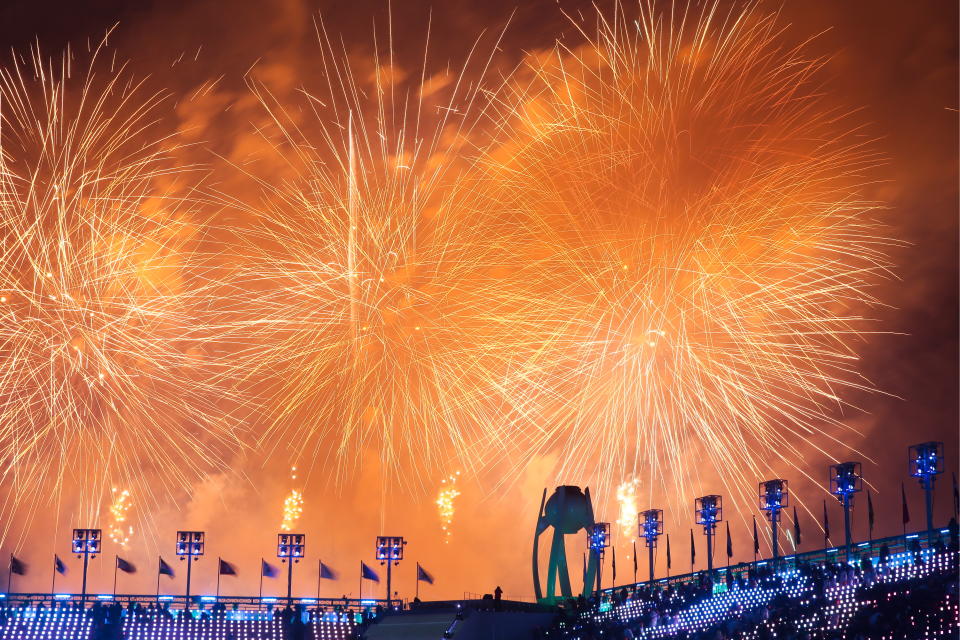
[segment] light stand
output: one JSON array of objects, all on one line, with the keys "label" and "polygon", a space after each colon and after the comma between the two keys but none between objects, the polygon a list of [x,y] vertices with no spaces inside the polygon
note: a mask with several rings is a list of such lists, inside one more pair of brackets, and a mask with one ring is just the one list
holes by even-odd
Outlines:
[{"label": "light stand", "polygon": [[386,563],[387,571],[387,600],[388,610],[392,605],[393,596],[392,587],[392,574],[391,569],[394,564],[398,565],[403,558],[403,549],[406,542],[402,536],[378,536],[376,540],[376,556],[382,566]]},{"label": "light stand", "polygon": [[932,544],[934,535],[933,518],[933,492],[936,476],[944,472],[944,446],[942,442],[928,442],[920,444],[912,445],[909,449],[909,465],[910,475],[917,478],[924,490],[925,496],[928,539],[928,544]]},{"label": "light stand", "polygon": [[73,529],[72,550],[79,559],[82,555],[83,561],[82,588],[81,593],[81,601],[85,601],[87,581],[88,562],[91,557],[95,558],[97,554],[101,553],[101,549],[102,533],[101,529]]},{"label": "light stand", "polygon": [[295,534],[279,533],[278,538],[277,557],[280,559],[281,563],[286,562],[288,566],[287,595],[288,605],[291,601],[292,595],[292,567],[294,563],[298,563],[300,558],[304,558],[305,546],[305,534]]},{"label": "light stand", "polygon": [[590,552],[596,556],[597,575],[596,590],[598,597],[602,586],[602,582],[601,578],[604,554],[606,548],[610,547],[610,524],[606,522],[596,522],[588,530],[588,541]]},{"label": "light stand", "polygon": [[830,466],[830,492],[836,496],[839,502],[843,505],[844,513],[846,560],[850,562],[852,543],[850,511],[852,507],[854,494],[862,490],[862,476],[860,463],[854,462],[845,462]]},{"label": "light stand", "polygon": [[203,531],[177,531],[176,554],[182,562],[185,558],[187,562],[186,593],[185,596],[186,601],[185,608],[189,611],[190,605],[190,592],[192,568],[192,564],[204,555],[205,535]]},{"label": "light stand", "polygon": [[774,479],[759,483],[759,492],[760,508],[766,512],[771,524],[773,562],[776,567],[779,557],[778,530],[778,524],[781,518],[781,510],[789,505],[788,481],[781,479]]},{"label": "light stand", "polygon": [[695,499],[695,507],[696,523],[704,527],[704,532],[707,538],[707,548],[708,570],[712,576],[713,570],[713,542],[714,532],[718,522],[722,521],[722,497],[718,495],[709,495]]},{"label": "light stand", "polygon": [[654,581],[654,551],[657,545],[657,539],[663,532],[663,514],[662,510],[656,509],[651,509],[641,513],[642,519],[639,524],[639,534],[644,538],[646,547],[648,548],[649,572],[649,582]]}]

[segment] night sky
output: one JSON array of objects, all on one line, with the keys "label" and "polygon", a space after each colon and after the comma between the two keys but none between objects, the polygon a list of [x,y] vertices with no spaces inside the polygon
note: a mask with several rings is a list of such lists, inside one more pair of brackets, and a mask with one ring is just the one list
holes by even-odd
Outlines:
[{"label": "night sky", "polygon": [[[944,440],[948,472],[937,488],[937,516],[944,520],[950,515],[950,472],[958,466],[958,322],[957,3],[939,0],[922,3],[814,0],[804,2],[758,3],[763,11],[780,13],[786,41],[800,42],[813,37],[809,50],[830,57],[822,76],[827,102],[855,110],[884,158],[873,192],[890,207],[882,216],[902,246],[893,250],[894,276],[872,292],[886,307],[879,310],[878,335],[867,336],[859,349],[863,374],[880,392],[850,399],[864,411],[844,413],[842,420],[859,431],[841,436],[850,447],[826,457],[813,450],[798,464],[816,479],[826,479],[827,464],[863,453],[863,471],[877,495],[878,536],[900,531],[899,483],[904,480],[913,506],[911,527],[923,521],[918,483],[906,476],[907,445],[928,440]],[[316,70],[314,16],[351,51],[370,54],[374,27],[382,39],[387,18],[386,2],[234,1],[58,2],[9,0],[0,7],[0,45],[23,52],[36,40],[47,55],[55,55],[67,44],[80,48],[118,22],[109,44],[137,76],[148,75],[150,86],[168,90],[176,109],[168,110],[169,124],[205,152],[234,157],[246,138],[232,133],[246,128],[244,75],[254,64],[277,76],[307,83]],[[500,583],[508,596],[530,596],[529,553],[540,490],[551,482],[549,459],[537,459],[503,490],[494,476],[463,477],[450,543],[444,546],[433,501],[440,476],[423,480],[425,488],[383,492],[385,480],[372,463],[339,488],[317,482],[307,487],[303,528],[308,534],[308,560],[295,581],[305,593],[314,590],[317,557],[341,570],[341,582],[324,586],[326,596],[357,592],[354,568],[359,560],[371,562],[375,534],[405,535],[410,542],[397,589],[412,596],[415,560],[437,575],[437,585],[421,591],[421,599],[490,591]],[[239,564],[241,577],[223,588],[225,594],[253,593],[259,556],[273,556],[275,524],[287,486],[287,463],[252,455],[233,462],[250,484],[216,473],[152,514],[134,513],[151,533],[138,539],[125,554],[144,568],[120,590],[152,592],[154,555],[171,556],[175,528],[206,528],[210,552]],[[438,69],[463,59],[466,45],[486,30],[486,39],[506,28],[495,63],[507,70],[528,53],[550,47],[559,33],[570,44],[580,38],[564,16],[591,12],[590,2],[488,2],[398,2],[393,7],[394,50],[401,65],[419,65],[427,21],[431,19],[431,64]],[[47,589],[50,553],[67,554],[69,523],[41,515],[33,526],[35,544],[8,540],[3,551],[15,551],[36,567],[21,588]],[[730,513],[738,559],[749,559],[748,513],[739,518]],[[217,86],[219,101],[203,103],[186,99],[203,83],[222,76]],[[795,489],[817,514],[821,497],[812,483],[796,478]],[[196,575],[200,590],[214,583],[214,561],[210,558]],[[813,521],[804,521],[804,548],[813,549],[820,535]],[[110,579],[110,550],[98,578],[106,589]],[[212,185],[230,190],[230,176],[214,175]],[[686,540],[688,522],[675,523],[676,539]],[[683,557],[686,544],[675,543],[674,558]],[[865,536],[865,508],[856,516]],[[842,519],[835,509],[834,542]],[[180,577],[164,589],[179,590]]]}]

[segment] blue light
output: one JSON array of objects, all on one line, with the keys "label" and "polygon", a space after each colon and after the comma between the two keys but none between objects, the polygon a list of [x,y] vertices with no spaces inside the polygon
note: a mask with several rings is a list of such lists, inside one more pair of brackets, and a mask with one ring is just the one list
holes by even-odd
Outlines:
[{"label": "blue light", "polygon": [[835,549],[830,549],[825,552],[827,553],[837,553],[838,551],[838,549],[834,548]]},{"label": "blue light", "polygon": [[919,534],[912,534],[906,536],[906,539],[913,539],[918,538]]},{"label": "blue light", "polygon": [[361,604],[370,605],[376,604],[376,600],[360,600]]},{"label": "blue light", "polygon": [[54,598],[59,600],[70,599],[72,596],[72,594],[56,594],[55,593]]},{"label": "blue light", "polygon": [[304,598],[300,600],[301,603],[312,604],[316,603],[317,601],[316,599],[308,598]]},{"label": "blue light", "polygon": [[265,597],[260,599],[262,600],[260,601],[265,602],[272,603],[277,601],[277,597]]},{"label": "blue light", "polygon": [[167,595],[162,595],[164,596],[159,596],[157,597],[158,601],[173,601],[175,597]]},{"label": "blue light", "polygon": [[940,533],[943,534],[949,533],[949,529],[944,529],[940,530]]},{"label": "blue light", "polygon": [[113,596],[109,594],[101,594],[97,596],[98,599],[103,600],[109,600],[113,599]]},{"label": "blue light", "polygon": [[762,561],[757,563],[758,566],[764,566],[768,563],[766,561]]},{"label": "blue light", "polygon": [[216,601],[216,597],[214,596],[202,596],[200,601],[209,602],[214,602]]},{"label": "blue light", "polygon": [[871,543],[867,542],[862,542],[864,543],[860,543],[856,546],[860,547],[864,547],[869,545]]}]

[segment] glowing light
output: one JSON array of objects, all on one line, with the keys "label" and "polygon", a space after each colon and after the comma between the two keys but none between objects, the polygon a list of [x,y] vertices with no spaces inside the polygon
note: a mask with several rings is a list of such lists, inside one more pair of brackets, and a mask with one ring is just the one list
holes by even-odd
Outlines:
[{"label": "glowing light", "polygon": [[616,523],[621,527],[622,534],[628,540],[635,538],[638,531],[638,518],[637,493],[639,482],[638,478],[634,478],[621,483],[618,487],[616,493],[616,497],[619,507],[619,515]]},{"label": "glowing light", "polygon": [[[304,499],[301,491],[295,488],[293,488],[284,500],[282,512],[282,519],[280,527],[282,531],[293,531],[296,525],[303,514]],[[291,480],[297,480],[297,466],[291,467]]]},{"label": "glowing light", "polygon": [[445,543],[449,543],[450,538],[452,534],[451,527],[455,514],[455,508],[454,501],[461,494],[456,485],[460,473],[459,471],[442,480],[438,495],[436,501]]},{"label": "glowing light", "polygon": [[133,526],[127,522],[128,518],[128,513],[133,504],[130,498],[130,492],[126,489],[119,491],[113,487],[112,492],[113,500],[109,510],[112,518],[107,530],[109,539],[113,542],[126,548],[134,531]]}]

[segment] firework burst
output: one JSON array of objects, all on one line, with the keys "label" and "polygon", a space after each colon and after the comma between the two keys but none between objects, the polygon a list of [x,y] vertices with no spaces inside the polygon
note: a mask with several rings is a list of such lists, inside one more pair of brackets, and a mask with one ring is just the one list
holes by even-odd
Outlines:
[{"label": "firework burst", "polygon": [[[573,482],[592,477],[608,495],[619,478],[638,476],[650,493],[664,489],[680,504],[707,478],[741,488],[768,466],[802,459],[798,447],[838,438],[848,394],[871,388],[858,372],[856,343],[870,331],[871,286],[886,275],[888,241],[864,193],[877,159],[848,119],[824,106],[814,80],[822,61],[807,59],[802,48],[784,49],[777,21],[751,10],[723,15],[718,5],[659,10],[645,3],[632,20],[619,4],[612,17],[597,12],[595,30],[576,20],[587,43],[532,56],[514,94],[503,99],[502,143],[488,159],[503,208],[518,216],[529,235],[518,277],[531,284],[526,325],[539,332],[537,357],[522,364],[527,378],[512,391],[531,411],[524,453],[560,452],[559,479]],[[715,474],[712,462],[723,463],[723,473]]]},{"label": "firework burst", "polygon": [[436,501],[445,543],[449,543],[452,533],[450,528],[452,524],[456,512],[454,501],[461,494],[456,485],[460,475],[460,471],[450,475],[441,482],[441,486]]},{"label": "firework burst", "polygon": [[191,314],[182,276],[193,233],[188,200],[178,182],[185,172],[174,168],[171,146],[156,130],[161,95],[149,93],[122,70],[99,74],[97,49],[84,69],[70,50],[59,61],[47,60],[36,49],[27,63],[18,56],[0,74],[0,458],[7,505],[38,507],[65,495],[78,496],[78,518],[92,519],[111,493],[106,478],[116,478],[147,502],[186,485],[205,469],[221,466],[223,452],[235,442],[229,423],[211,399],[199,321]]}]

